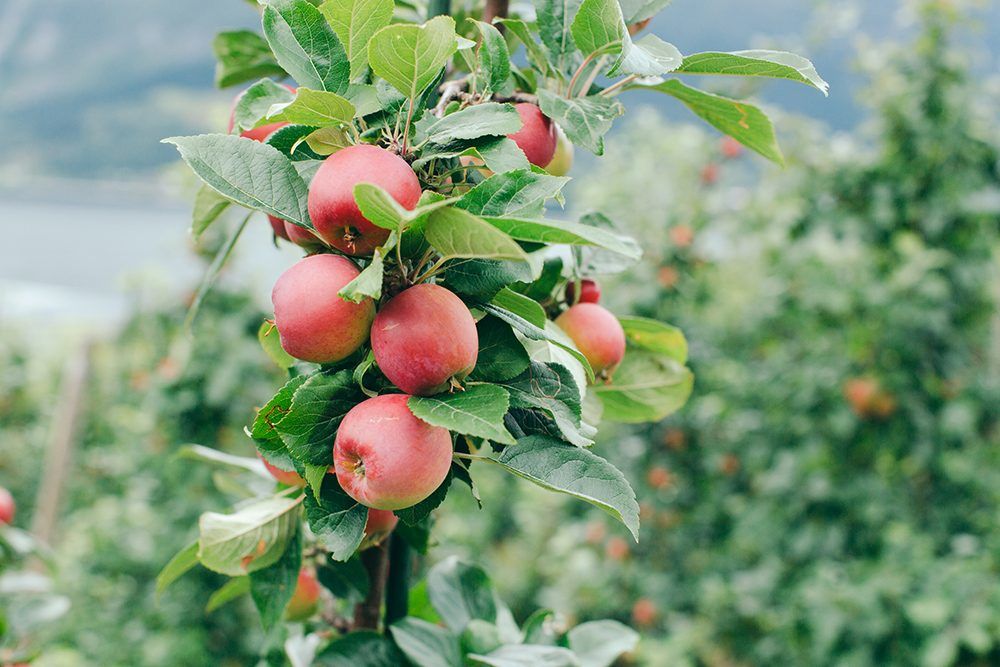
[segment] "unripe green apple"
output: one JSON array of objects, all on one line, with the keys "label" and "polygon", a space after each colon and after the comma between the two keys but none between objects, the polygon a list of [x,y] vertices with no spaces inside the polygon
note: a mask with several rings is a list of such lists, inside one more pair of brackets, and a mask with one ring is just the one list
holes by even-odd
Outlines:
[{"label": "unripe green apple", "polygon": [[371,336],[373,353],[380,369],[390,381],[406,393],[425,396],[440,393],[467,376],[475,366],[478,354],[478,335],[474,319],[466,306],[455,294],[443,287],[432,284],[419,284],[404,290],[384,304],[376,315]]},{"label": "unripe green apple", "polygon": [[5,487],[0,487],[0,524],[12,524],[16,513],[16,505],[12,495]]},{"label": "unripe green apple", "polygon": [[338,255],[322,254],[304,258],[284,272],[279,278],[272,291],[275,325],[279,332],[281,345],[287,353],[296,358],[317,363],[332,363],[346,358],[367,341],[375,312],[374,303],[368,298],[356,304],[338,297],[338,291],[359,275],[359,269],[348,259]]},{"label": "unripe green apple", "polygon": [[553,176],[566,176],[572,168],[574,156],[574,146],[566,136],[561,127],[555,125],[557,137],[556,145],[554,154],[551,160],[545,167],[546,171]]},{"label": "unripe green apple", "polygon": [[596,375],[609,375],[618,365],[625,355],[626,341],[624,330],[614,315],[600,305],[593,303],[578,303],[564,311],[554,322],[573,340],[578,349],[587,359]]},{"label": "unripe green apple", "polygon": [[354,198],[354,187],[361,183],[371,183],[384,189],[403,207],[411,210],[416,207],[421,195],[419,180],[410,165],[398,155],[373,145],[359,144],[342,149],[327,157],[314,176],[309,188],[307,204],[311,220],[319,235],[330,245],[351,256],[369,255],[387,240],[390,231],[374,225],[363,216]]},{"label": "unripe green apple", "polygon": [[555,124],[541,112],[538,106],[530,103],[517,103],[515,108],[520,116],[522,123],[521,129],[512,134],[508,135],[524,153],[530,163],[543,168],[551,162],[556,149],[557,137]]},{"label": "unripe green apple", "polygon": [[295,590],[286,608],[285,616],[288,621],[303,621],[314,615],[318,607],[318,602],[320,595],[320,586],[313,572],[303,567],[299,573]]},{"label": "unripe green apple", "polygon": [[407,406],[408,394],[387,394],[368,399],[352,408],[343,419],[338,429],[333,449],[334,471],[343,490],[362,505],[379,510],[395,510],[409,507],[425,499],[439,487],[449,472],[453,453],[450,434],[446,429],[428,424],[414,416]]}]

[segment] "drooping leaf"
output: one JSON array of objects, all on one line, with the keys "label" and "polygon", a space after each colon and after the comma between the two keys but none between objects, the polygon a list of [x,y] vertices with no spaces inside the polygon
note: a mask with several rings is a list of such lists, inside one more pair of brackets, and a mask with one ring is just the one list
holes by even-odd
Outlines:
[{"label": "drooping leaf", "polygon": [[516,378],[500,383],[510,394],[510,407],[519,409],[540,410],[550,416],[564,439],[577,446],[589,446],[593,441],[581,430],[582,401],[582,392],[571,372],[561,364],[530,361],[529,368]]},{"label": "drooping leaf", "polygon": [[282,556],[273,564],[266,568],[249,573],[250,593],[260,616],[263,627],[268,630],[281,620],[285,610],[294,593],[302,563],[302,546],[301,531],[297,530],[290,538]]},{"label": "drooping leaf", "polygon": [[518,170],[495,174],[470,190],[456,205],[479,216],[534,217],[541,217],[546,200],[557,195],[570,179],[537,173],[527,169]]},{"label": "drooping leaf", "polygon": [[511,325],[515,330],[531,340],[550,342],[566,350],[582,365],[586,372],[588,380],[594,380],[593,370],[587,360],[566,335],[553,325],[551,326],[539,327],[523,317],[502,307],[491,303],[482,306],[486,312],[497,317]]},{"label": "drooping leaf", "polygon": [[633,240],[597,227],[565,221],[528,219],[511,217],[499,217],[484,215],[484,220],[516,240],[540,243],[595,246],[617,253],[634,260],[641,256],[641,249]]},{"label": "drooping leaf", "polygon": [[343,561],[351,557],[356,551],[364,536],[364,529],[368,515],[368,509],[350,498],[340,487],[334,475],[327,475],[322,484],[321,494],[317,496],[311,488],[307,490],[305,500],[305,514],[310,528],[324,548],[334,560]]},{"label": "drooping leaf", "polygon": [[407,98],[413,100],[434,82],[439,73],[457,49],[454,20],[448,16],[437,16],[421,26],[400,24],[383,27],[372,36],[368,46],[369,63],[374,73],[384,79]]},{"label": "drooping leaf", "polygon": [[503,416],[507,411],[509,396],[503,388],[492,384],[471,384],[463,391],[441,394],[429,397],[410,396],[407,403],[412,413],[420,419],[432,425],[445,428],[453,432],[482,438],[503,444],[514,444],[514,439],[503,426]]},{"label": "drooping leaf", "polygon": [[237,30],[218,33],[213,42],[213,52],[218,62],[215,75],[216,86],[224,88],[264,77],[285,77],[285,72],[275,59],[265,39],[257,33],[247,30]]},{"label": "drooping leaf", "polygon": [[505,448],[494,460],[507,470],[544,488],[576,497],[600,508],[621,521],[638,540],[639,511],[634,492],[621,472],[607,461],[586,449],[574,446],[543,436],[529,436],[519,440],[517,445]]},{"label": "drooping leaf", "polygon": [[784,160],[776,139],[772,123],[760,109],[748,103],[705,92],[688,86],[674,78],[657,84],[641,87],[665,93],[674,97],[683,103],[695,114],[723,133],[728,135],[766,158],[782,165]]},{"label": "drooping leaf", "polygon": [[339,38],[344,47],[350,63],[350,78],[355,79],[363,74],[368,65],[368,43],[377,31],[391,22],[394,8],[393,0],[327,0],[318,7]]},{"label": "drooping leaf", "polygon": [[624,114],[624,109],[618,101],[607,97],[597,95],[568,99],[546,90],[538,90],[538,95],[540,108],[544,114],[558,123],[572,143],[583,147],[598,155],[603,155],[603,137],[611,127],[615,118]]},{"label": "drooping leaf", "polygon": [[249,576],[240,576],[228,580],[225,584],[210,595],[207,601],[205,609],[206,613],[212,613],[227,604],[248,593],[250,589],[250,583]]},{"label": "drooping leaf", "polygon": [[306,205],[307,186],[305,182],[288,159],[273,147],[245,138],[221,134],[209,134],[185,137],[174,137],[162,140],[177,147],[183,159],[204,182],[223,196],[247,208],[258,210],[306,228],[312,229]]},{"label": "drooping leaf", "polygon": [[156,577],[156,594],[160,594],[175,581],[191,569],[198,564],[198,542],[193,542],[174,555],[171,559],[163,568]]},{"label": "drooping leaf", "polygon": [[[402,526],[412,546],[421,547],[421,543],[414,543],[413,538],[418,536],[415,531],[406,531],[405,527],[419,528],[424,525],[431,512],[438,507],[445,499],[454,476],[450,469],[445,479],[431,495],[413,506],[393,511],[402,520],[397,526],[396,531]],[[419,537],[425,547],[428,536],[424,529],[429,530],[429,526],[424,526]]]},{"label": "drooping leaf", "polygon": [[281,557],[290,538],[297,529],[301,514],[302,498],[277,497],[255,502],[231,514],[208,512],[202,514],[199,520],[198,559],[204,566],[214,571],[231,576],[239,576],[271,566]]},{"label": "drooping leaf", "polygon": [[316,127],[338,126],[350,123],[356,113],[352,103],[342,96],[329,92],[312,90],[302,87],[297,90],[293,99],[270,106],[267,112],[267,122],[281,121]]},{"label": "drooping leaf", "polygon": [[433,211],[428,218],[424,233],[427,242],[444,257],[456,259],[471,258],[514,260],[528,262],[527,255],[511,237],[486,222],[481,218],[458,208],[446,207]]},{"label": "drooping leaf", "polygon": [[637,347],[627,348],[623,361],[615,371],[611,384],[594,386],[594,390],[604,406],[604,418],[609,421],[628,423],[638,423],[659,421],[683,406],[690,395],[693,385],[693,374],[673,358]]},{"label": "drooping leaf", "polygon": [[283,419],[275,425],[290,453],[300,461],[317,465],[331,465],[333,440],[337,429],[346,413],[363,398],[354,383],[351,371],[344,370],[334,373],[318,373],[311,376],[295,390],[289,410]]},{"label": "drooping leaf", "polygon": [[644,36],[637,41],[633,41],[626,32],[621,57],[612,69],[611,74],[620,73],[633,74],[645,77],[659,76],[674,71],[680,67],[683,61],[683,57],[680,51],[673,45],[652,34]]},{"label": "drooping leaf", "polygon": [[747,50],[729,53],[719,52],[707,52],[695,54],[685,57],[682,65],[676,72],[687,74],[720,75],[775,78],[796,81],[815,88],[825,95],[829,93],[829,85],[818,73],[814,65],[806,58],[789,52],[762,50]]},{"label": "drooping leaf", "polygon": [[338,292],[338,296],[354,303],[359,303],[367,298],[377,301],[381,298],[384,275],[384,249],[380,247],[375,249],[371,262],[358,275]]},{"label": "drooping leaf", "polygon": [[350,82],[350,64],[343,45],[320,11],[307,0],[266,0],[262,18],[263,32],[279,64],[302,86],[310,89],[345,94]]},{"label": "drooping leaf", "polygon": [[344,561],[329,559],[317,568],[317,577],[320,583],[338,598],[356,601],[362,600],[368,595],[370,588],[370,581],[366,570],[359,557],[355,557]]},{"label": "drooping leaf", "polygon": [[651,319],[633,316],[618,318],[626,334],[628,341],[641,348],[668,356],[683,365],[687,362],[688,345],[683,332],[679,329],[670,325]]},{"label": "drooping leaf", "polygon": [[192,223],[190,232],[195,240],[197,241],[205,230],[229,207],[232,202],[208,186],[203,184],[199,189],[196,195],[194,207],[192,214]]},{"label": "drooping leaf", "polygon": [[407,617],[398,621],[390,627],[392,638],[410,662],[417,667],[462,667],[463,663],[458,638],[446,629],[420,619]]},{"label": "drooping leaf", "polygon": [[445,624],[452,632],[461,633],[472,619],[478,619],[493,623],[497,620],[497,608],[498,598],[488,575],[482,568],[461,561],[455,557],[449,557],[431,568],[427,575],[427,586],[431,603]]},{"label": "drooping leaf", "polygon": [[272,105],[288,102],[294,97],[293,93],[287,88],[269,79],[262,79],[252,85],[240,94],[233,109],[232,116],[233,127],[231,131],[238,134],[242,131],[250,129],[267,122],[266,116]]}]

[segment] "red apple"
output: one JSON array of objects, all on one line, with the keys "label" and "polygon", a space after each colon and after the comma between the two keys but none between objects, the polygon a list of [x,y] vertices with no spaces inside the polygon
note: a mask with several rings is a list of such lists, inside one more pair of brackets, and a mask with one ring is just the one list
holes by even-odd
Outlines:
[{"label": "red apple", "polygon": [[365,536],[376,542],[380,542],[385,537],[394,529],[398,522],[398,518],[392,511],[375,509],[369,509],[367,521],[364,530]]},{"label": "red apple", "polygon": [[388,238],[389,231],[374,225],[361,214],[354,197],[354,187],[360,183],[372,183],[384,189],[405,209],[415,209],[421,195],[420,184],[414,171],[401,157],[382,148],[363,143],[342,149],[327,157],[314,176],[308,192],[308,209],[312,222],[320,236],[329,244],[350,255],[369,255]]},{"label": "red apple", "polygon": [[655,604],[647,598],[641,598],[635,602],[632,611],[632,617],[634,622],[641,627],[650,627],[656,622],[659,612]]},{"label": "red apple", "polygon": [[277,467],[269,462],[258,452],[257,454],[263,463],[268,472],[279,482],[287,486],[305,486],[307,482],[295,471],[287,471]]},{"label": "red apple", "polygon": [[594,280],[588,279],[584,279],[580,281],[580,292],[578,300],[576,297],[576,281],[571,281],[567,284],[566,291],[566,300],[568,304],[583,303],[598,303],[600,299],[601,293],[600,287]]},{"label": "red apple", "polygon": [[316,234],[304,228],[286,221],[284,225],[287,238],[293,243],[311,252],[324,248],[326,245]]},{"label": "red apple", "polygon": [[596,375],[609,374],[618,366],[624,356],[626,344],[624,331],[616,317],[602,306],[592,303],[579,303],[572,306],[559,315],[555,322],[573,341],[578,349],[587,359]]},{"label": "red apple", "polygon": [[317,363],[332,363],[346,358],[367,341],[375,310],[373,302],[368,298],[357,304],[344,300],[338,296],[338,291],[358,275],[360,270],[348,259],[337,255],[323,254],[304,258],[284,272],[277,281],[272,292],[275,325],[279,332],[281,345],[287,353],[296,358]]},{"label": "red apple", "polygon": [[417,395],[432,395],[446,390],[456,381],[464,379],[475,366],[478,354],[478,336],[474,319],[465,304],[451,291],[435,284],[419,284],[405,290],[388,301],[377,313],[372,330],[372,350],[379,367],[389,380],[406,393]]},{"label": "red apple", "polygon": [[314,615],[318,607],[318,602],[320,595],[320,586],[315,576],[310,570],[302,568],[298,576],[296,587],[285,611],[285,618],[290,621],[303,621]]},{"label": "red apple", "polygon": [[285,228],[286,222],[281,219],[271,215],[267,215],[269,222],[275,235],[285,240],[290,240]]},{"label": "red apple", "polygon": [[557,141],[556,126],[541,111],[538,106],[530,103],[519,103],[514,105],[522,120],[522,128],[508,137],[513,140],[524,153],[530,163],[543,168],[552,161],[555,153]]},{"label": "red apple", "polygon": [[12,524],[16,513],[16,505],[12,495],[5,487],[0,487],[0,523],[5,524]]},{"label": "red apple", "polygon": [[651,20],[651,18],[647,18],[642,20],[628,25],[627,28],[630,35],[633,36],[647,27]]},{"label": "red apple", "polygon": [[436,490],[445,479],[451,466],[452,452],[451,435],[446,429],[428,424],[415,417],[407,406],[408,394],[387,394],[368,399],[349,410],[338,428],[333,449],[334,470],[339,483],[346,493],[363,505],[380,510],[394,510],[409,507],[423,500]]},{"label": "red apple", "polygon": [[721,151],[724,157],[728,159],[734,159],[740,157],[744,151],[742,144],[732,137],[726,136],[721,139]]}]

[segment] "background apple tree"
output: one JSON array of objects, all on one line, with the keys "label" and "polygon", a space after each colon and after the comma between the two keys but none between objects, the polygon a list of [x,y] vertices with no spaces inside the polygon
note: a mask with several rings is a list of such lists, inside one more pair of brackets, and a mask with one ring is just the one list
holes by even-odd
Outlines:
[{"label": "background apple tree", "polygon": [[[479,567],[451,559],[438,564],[411,590],[413,554],[427,551],[434,511],[453,488],[488,506],[504,499],[478,496],[476,467],[492,465],[549,490],[577,497],[608,512],[637,538],[640,510],[626,476],[590,449],[599,421],[656,422],[682,406],[693,388],[684,336],[669,324],[640,317],[614,317],[600,305],[595,277],[625,271],[640,260],[641,248],[598,211],[571,222],[548,216],[552,201],[559,205],[573,146],[602,155],[605,135],[624,110],[619,95],[636,88],[672,96],[718,130],[772,161],[783,160],[769,119],[754,105],[701,91],[674,75],[727,75],[789,79],[826,92],[826,85],[806,59],[768,50],[685,55],[655,35],[637,36],[646,20],[666,4],[589,0],[565,3],[536,0],[533,16],[517,16],[496,2],[467,16],[436,2],[427,7],[384,0],[273,0],[262,4],[262,31],[222,32],[215,40],[220,87],[250,84],[234,102],[229,132],[167,139],[204,183],[196,198],[192,233],[199,236],[229,207],[248,211],[220,248],[190,308],[191,322],[246,226],[261,212],[269,218],[278,242],[296,242],[308,255],[280,278],[272,295],[276,316],[260,324],[259,338],[265,353],[289,375],[246,428],[261,460],[192,447],[190,455],[247,473],[228,489],[237,499],[230,513],[206,512],[199,520],[198,539],[171,559],[157,581],[160,591],[198,564],[232,579],[212,597],[214,606],[249,593],[262,619],[294,664],[337,664],[348,658],[378,664],[458,665],[466,658],[484,664],[608,664],[637,641],[634,633],[618,622],[595,621],[556,635],[543,611],[518,625]],[[282,634],[281,619],[296,622]]]}]

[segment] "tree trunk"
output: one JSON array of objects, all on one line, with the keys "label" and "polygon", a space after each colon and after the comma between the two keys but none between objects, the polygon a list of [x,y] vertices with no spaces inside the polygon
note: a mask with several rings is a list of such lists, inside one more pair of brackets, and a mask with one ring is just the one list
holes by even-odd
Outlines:
[{"label": "tree trunk", "polygon": [[369,575],[370,587],[368,595],[364,601],[355,606],[353,623],[353,630],[359,630],[363,629],[378,630],[381,613],[382,601],[384,596],[388,567],[388,545],[384,543],[361,552],[360,558],[362,563]]}]

